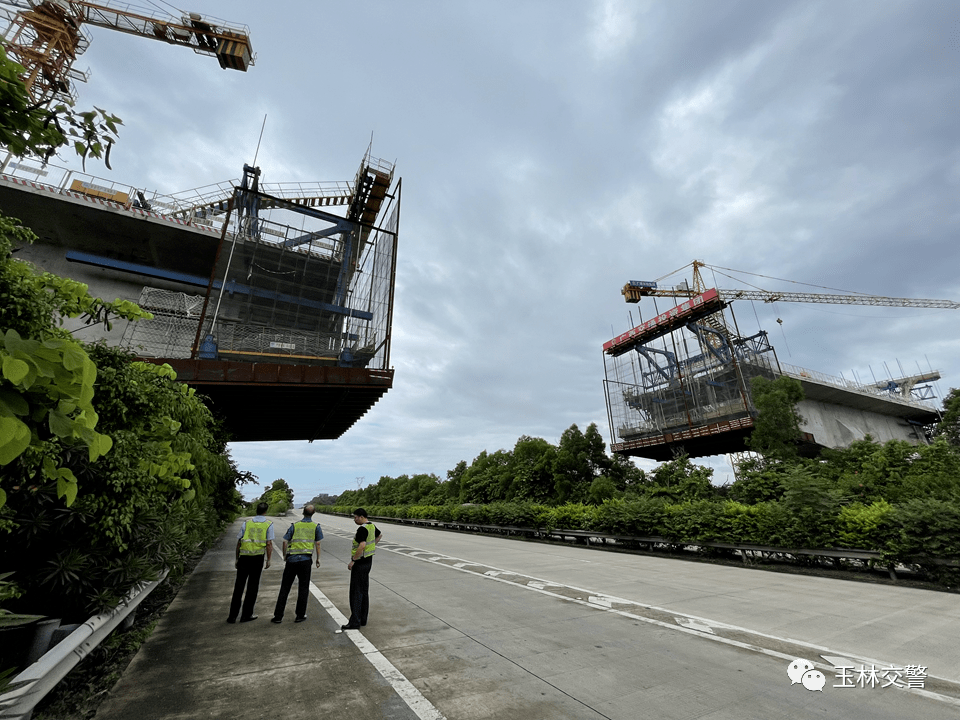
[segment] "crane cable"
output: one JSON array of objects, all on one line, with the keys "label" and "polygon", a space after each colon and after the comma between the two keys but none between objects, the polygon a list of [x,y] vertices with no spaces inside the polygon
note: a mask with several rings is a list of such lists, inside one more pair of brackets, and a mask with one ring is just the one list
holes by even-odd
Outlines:
[{"label": "crane cable", "polygon": [[[857,295],[871,296],[871,294],[857,291],[846,290],[797,281],[784,279],[750,272],[714,266],[708,266],[711,270],[718,271],[725,271],[749,275],[756,277],[799,285],[846,294]],[[720,274],[733,280],[749,285],[758,291],[770,292],[764,288],[761,288],[743,280],[721,272]]]},{"label": "crane cable", "polygon": [[[161,0],[162,3],[177,12],[181,16],[188,14],[185,10],[178,8],[170,3]],[[159,10],[165,10],[152,0],[147,0],[150,4],[154,6]],[[176,17],[174,14],[172,17]]]}]

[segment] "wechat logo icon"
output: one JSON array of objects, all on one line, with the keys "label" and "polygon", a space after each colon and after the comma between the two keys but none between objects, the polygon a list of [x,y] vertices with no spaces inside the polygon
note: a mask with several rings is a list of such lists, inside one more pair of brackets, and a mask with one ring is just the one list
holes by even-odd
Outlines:
[{"label": "wechat logo icon", "polygon": [[825,677],[823,673],[815,669],[813,663],[805,659],[797,658],[788,665],[787,672],[792,684],[801,683],[807,690],[816,691],[822,691],[825,684]]}]

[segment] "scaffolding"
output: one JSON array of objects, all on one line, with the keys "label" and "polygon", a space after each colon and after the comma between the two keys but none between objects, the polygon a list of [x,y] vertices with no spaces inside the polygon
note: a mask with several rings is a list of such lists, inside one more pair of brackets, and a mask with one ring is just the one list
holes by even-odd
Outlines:
[{"label": "scaffolding", "polygon": [[[680,451],[694,457],[743,452],[758,413],[751,396],[754,378],[792,377],[801,383],[817,435],[801,432],[801,451],[815,453],[823,442],[835,447],[837,425],[850,433],[849,423],[858,423],[882,433],[892,432],[883,421],[868,420],[864,417],[897,417],[897,427],[922,427],[936,416],[930,383],[940,378],[937,370],[864,384],[780,363],[765,331],[742,337],[725,291],[707,289],[604,344],[605,391],[613,452],[663,460]],[[855,415],[841,417],[827,407],[847,409]]]},{"label": "scaffolding", "polygon": [[[737,327],[731,310],[713,291],[714,295],[704,293],[640,325],[604,345],[605,389],[613,450],[633,454],[643,448],[731,432],[742,433],[752,426],[756,411],[749,392],[751,380],[758,376],[773,378],[781,373],[775,352],[763,330],[746,338],[731,329]],[[730,323],[723,317],[730,313]]]},{"label": "scaffolding", "polygon": [[366,154],[351,189],[345,216],[287,199],[272,196],[258,190],[259,169],[246,167],[244,179],[227,204],[220,245],[205,296],[191,296],[144,287],[139,304],[153,313],[155,319],[132,324],[122,342],[143,357],[178,358],[388,369],[400,201],[400,183],[391,191],[394,167]]}]

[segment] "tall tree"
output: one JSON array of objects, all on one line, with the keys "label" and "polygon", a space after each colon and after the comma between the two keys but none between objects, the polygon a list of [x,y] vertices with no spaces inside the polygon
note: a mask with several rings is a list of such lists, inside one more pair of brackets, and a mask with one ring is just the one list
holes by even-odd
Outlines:
[{"label": "tall tree", "polygon": [[554,464],[554,482],[555,488],[554,501],[559,504],[570,502],[585,502],[594,479],[612,463],[606,454],[605,444],[595,423],[591,423],[584,434],[575,423],[562,433]]},{"label": "tall tree", "polygon": [[960,447],[960,389],[952,388],[943,402],[944,410],[942,417],[935,430],[935,435],[941,436],[951,445],[955,447]]},{"label": "tall tree", "polygon": [[753,431],[746,443],[750,449],[763,455],[766,460],[777,462],[784,462],[796,459],[798,455],[798,443],[802,436],[801,425],[803,421],[798,412],[796,405],[805,398],[800,381],[782,374],[773,381],[761,376],[754,377],[751,382],[751,392],[753,403],[758,412]]}]

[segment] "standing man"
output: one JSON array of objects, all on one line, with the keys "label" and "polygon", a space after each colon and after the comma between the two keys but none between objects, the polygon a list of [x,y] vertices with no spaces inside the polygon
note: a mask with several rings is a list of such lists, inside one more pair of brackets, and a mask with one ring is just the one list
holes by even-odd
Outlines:
[{"label": "standing man", "polygon": [[351,573],[349,595],[351,615],[347,624],[340,627],[344,630],[357,629],[367,624],[369,605],[369,577],[376,545],[382,538],[381,531],[372,523],[368,521],[366,510],[358,507],[353,514],[353,521],[359,526],[352,545],[351,559],[347,567]]},{"label": "standing man", "polygon": [[298,581],[295,623],[306,621],[306,611],[309,592],[312,553],[315,549],[317,554],[316,567],[320,568],[321,541],[323,534],[319,524],[315,524],[312,519],[315,511],[314,505],[308,504],[303,507],[303,516],[302,520],[292,524],[283,537],[282,550],[286,560],[279,593],[272,623],[282,623],[285,607],[294,578]]},{"label": "standing man", "polygon": [[265,567],[269,569],[272,556],[274,534],[273,523],[264,517],[269,505],[265,502],[260,502],[256,509],[257,515],[243,523],[238,538],[236,549],[236,562],[237,576],[229,614],[227,619],[227,623],[235,623],[240,613],[240,623],[256,620],[258,616],[253,613],[258,593],[260,577],[264,566],[264,555],[266,555]]}]

